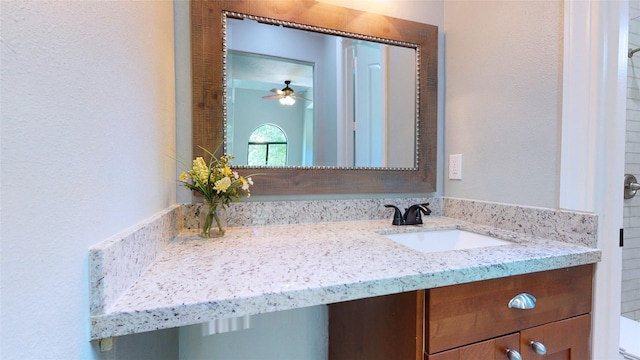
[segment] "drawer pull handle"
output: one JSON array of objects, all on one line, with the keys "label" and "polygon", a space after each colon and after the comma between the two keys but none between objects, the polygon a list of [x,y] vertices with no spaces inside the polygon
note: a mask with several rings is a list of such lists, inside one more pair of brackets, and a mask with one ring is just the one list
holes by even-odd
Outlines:
[{"label": "drawer pull handle", "polygon": [[525,293],[521,293],[509,301],[508,308],[525,309],[531,309],[535,308],[536,298],[529,294]]},{"label": "drawer pull handle", "polygon": [[531,341],[530,343],[530,347],[533,349],[536,354],[541,355],[545,355],[547,352],[547,350],[544,344],[541,343],[536,341]]},{"label": "drawer pull handle", "polygon": [[510,360],[522,360],[522,356],[521,355],[517,350],[507,349],[506,352],[507,358]]}]

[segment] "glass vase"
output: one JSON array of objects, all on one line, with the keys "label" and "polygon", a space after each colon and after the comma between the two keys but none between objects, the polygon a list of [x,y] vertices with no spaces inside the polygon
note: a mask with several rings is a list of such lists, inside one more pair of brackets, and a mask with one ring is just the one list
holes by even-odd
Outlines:
[{"label": "glass vase", "polygon": [[[217,213],[217,208],[219,204],[217,201],[211,202],[205,200],[205,204],[209,206],[206,214],[205,219],[200,236],[204,238],[212,238],[224,236],[225,230],[222,225],[219,217]],[[212,229],[212,227],[214,220],[217,227]]]}]

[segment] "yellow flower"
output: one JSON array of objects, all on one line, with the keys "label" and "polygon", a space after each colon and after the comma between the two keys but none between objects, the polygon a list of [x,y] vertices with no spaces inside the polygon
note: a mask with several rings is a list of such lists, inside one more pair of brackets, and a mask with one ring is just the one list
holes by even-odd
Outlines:
[{"label": "yellow flower", "polygon": [[225,176],[221,179],[215,182],[214,187],[214,189],[218,192],[216,193],[224,192],[229,188],[231,184],[231,180],[230,178]]},{"label": "yellow flower", "polygon": [[254,184],[251,178],[245,178],[240,176],[237,171],[233,170],[229,162],[234,157],[230,155],[225,155],[218,158],[204,148],[202,149],[211,157],[206,162],[204,157],[197,157],[193,160],[191,169],[181,172],[179,178],[183,185],[189,189],[203,195],[207,200],[220,202],[224,207],[233,201],[237,201],[244,196],[249,197],[249,187]]},{"label": "yellow flower", "polygon": [[193,161],[193,165],[192,176],[197,179],[206,184],[209,180],[209,170],[207,165],[202,157],[198,157],[194,160]]}]

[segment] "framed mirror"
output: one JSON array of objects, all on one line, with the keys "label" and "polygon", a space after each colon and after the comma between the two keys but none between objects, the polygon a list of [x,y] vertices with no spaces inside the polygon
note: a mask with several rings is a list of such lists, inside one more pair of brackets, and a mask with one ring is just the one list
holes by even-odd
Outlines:
[{"label": "framed mirror", "polygon": [[200,146],[212,150],[222,143],[226,144],[220,151],[236,156],[232,164],[248,169],[246,173],[262,173],[253,189],[256,195],[278,195],[368,193],[434,193],[436,186],[437,97],[437,27],[343,8],[307,0],[249,1],[195,1],[191,3],[193,112],[193,156],[202,156]]}]

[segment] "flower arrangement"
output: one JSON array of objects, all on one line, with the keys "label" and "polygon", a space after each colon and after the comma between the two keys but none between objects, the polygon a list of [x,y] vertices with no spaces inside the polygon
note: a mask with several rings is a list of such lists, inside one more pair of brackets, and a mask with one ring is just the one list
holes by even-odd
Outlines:
[{"label": "flower arrangement", "polygon": [[217,158],[214,154],[203,148],[202,149],[209,155],[210,159],[208,165],[203,157],[197,157],[193,160],[191,170],[181,172],[179,180],[183,185],[191,190],[201,194],[209,205],[209,209],[200,235],[207,238],[212,236],[211,231],[211,226],[214,218],[218,227],[219,235],[224,235],[224,231],[217,213],[217,205],[227,206],[232,202],[237,201],[243,196],[250,197],[250,186],[254,184],[251,176],[245,177],[241,176],[235,171],[231,169],[230,161],[234,157],[231,155],[227,155]]}]

